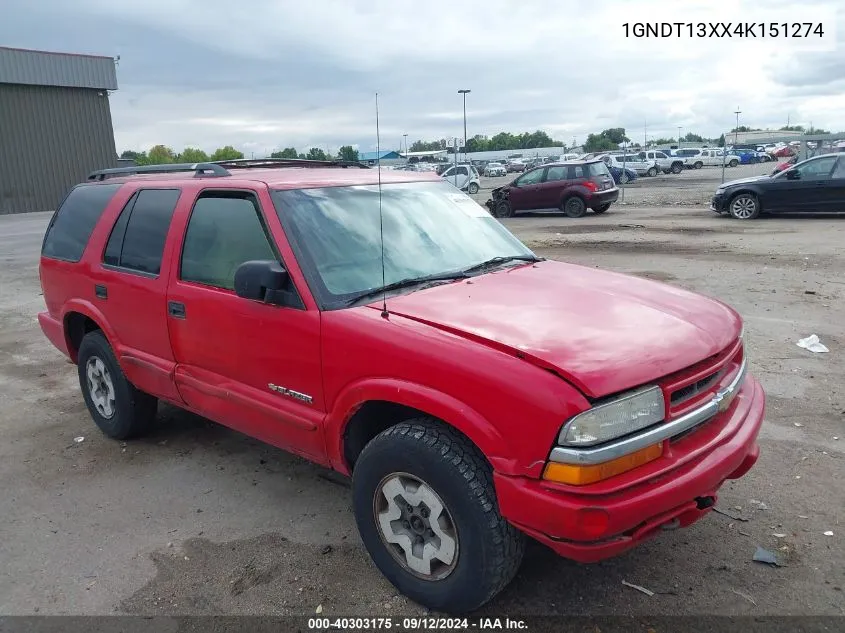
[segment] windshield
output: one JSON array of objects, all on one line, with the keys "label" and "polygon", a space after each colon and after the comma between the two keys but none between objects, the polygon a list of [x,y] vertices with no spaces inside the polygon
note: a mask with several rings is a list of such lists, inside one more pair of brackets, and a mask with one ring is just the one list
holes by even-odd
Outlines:
[{"label": "windshield", "polygon": [[[533,256],[532,252],[476,202],[447,182],[417,182],[383,185],[381,193],[382,223],[379,217],[379,186],[373,185],[274,191],[273,197],[277,212],[311,288],[323,309],[343,307],[358,296],[400,281],[460,271],[497,257]],[[384,238],[384,279],[382,275],[382,249],[380,236],[382,226]]]}]

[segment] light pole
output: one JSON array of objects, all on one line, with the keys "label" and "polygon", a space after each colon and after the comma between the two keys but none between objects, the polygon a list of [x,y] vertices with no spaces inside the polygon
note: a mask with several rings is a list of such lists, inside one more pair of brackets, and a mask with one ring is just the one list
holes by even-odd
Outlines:
[{"label": "light pole", "polygon": [[734,112],[736,116],[735,138],[735,141],[734,145],[736,146],[738,142],[739,115],[741,114],[741,111],[738,109]]},{"label": "light pole", "polygon": [[458,94],[463,95],[463,112],[464,134],[464,159],[466,162],[467,148],[467,136],[466,113],[466,95],[472,91],[468,89],[462,89],[458,90]]},{"label": "light pole", "polygon": [[678,149],[682,148],[681,147],[681,133],[682,127],[680,126],[678,126]]},{"label": "light pole", "polygon": [[407,162],[408,156],[407,157],[408,152],[408,148],[407,139],[408,135],[407,133],[403,135],[405,147],[405,152],[406,156],[405,157]]}]

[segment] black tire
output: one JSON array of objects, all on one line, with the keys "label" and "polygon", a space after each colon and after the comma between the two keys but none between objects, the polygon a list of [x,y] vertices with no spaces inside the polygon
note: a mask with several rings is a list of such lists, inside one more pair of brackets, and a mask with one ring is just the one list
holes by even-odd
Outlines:
[{"label": "black tire", "polygon": [[578,218],[583,217],[586,213],[587,208],[583,199],[577,195],[572,195],[562,202],[562,210],[569,218]]},{"label": "black tire", "polygon": [[594,214],[600,214],[604,213],[611,207],[611,203],[607,203],[602,205],[601,205],[593,209]]},{"label": "black tire", "polygon": [[629,183],[631,179],[627,173],[623,172],[620,176],[619,179],[619,183],[624,184],[625,184]]},{"label": "black tire", "polygon": [[680,174],[684,167],[682,163],[674,163],[671,168],[671,173],[676,174]]},{"label": "black tire", "polygon": [[[476,447],[462,435],[433,418],[422,417],[400,423],[380,433],[366,446],[355,464],[352,483],[353,500],[356,522],[363,542],[377,567],[398,590],[416,602],[433,610],[448,613],[468,613],[487,603],[513,579],[522,561],[525,545],[524,535],[506,521],[499,512],[490,466]],[[381,493],[381,485],[388,477],[404,473],[423,482],[440,497],[450,520],[447,525],[455,527],[455,558],[447,575],[435,580],[419,577],[400,563],[401,554],[394,555],[384,539],[376,517],[377,504],[386,503],[385,495]]]},{"label": "black tire", "polygon": [[694,169],[701,169],[703,166],[703,162],[699,161],[698,161],[693,164]]},{"label": "black tire", "polygon": [[[155,420],[158,399],[137,389],[126,379],[106,338],[101,331],[97,330],[85,335],[80,345],[77,362],[80,385],[85,402],[94,421],[103,433],[112,438],[122,440],[139,436],[149,429]],[[110,385],[110,389],[94,390],[94,380],[89,383],[89,362],[94,373],[99,372],[103,379],[101,385]],[[93,399],[92,391],[103,391],[107,403],[114,401],[112,405],[101,405],[101,411]],[[96,361],[102,364],[101,371]],[[113,399],[106,394],[113,394]]]},{"label": "black tire", "polygon": [[739,164],[737,160],[735,159],[734,159],[729,162],[729,167],[735,167]]},{"label": "black tire", "polygon": [[514,213],[513,208],[507,200],[502,200],[494,205],[493,212],[494,217],[501,218],[505,218],[512,217]]},{"label": "black tire", "polygon": [[658,171],[656,167],[651,167],[647,172],[647,176],[652,177],[653,177],[657,176],[658,172]]},{"label": "black tire", "polygon": [[469,194],[473,195],[478,193],[479,189],[479,187],[477,183],[471,182],[468,186],[468,190]]},{"label": "black tire", "polygon": [[741,220],[752,220],[758,217],[761,209],[759,199],[752,193],[744,192],[736,195],[729,202],[728,207],[728,211],[731,217]]}]

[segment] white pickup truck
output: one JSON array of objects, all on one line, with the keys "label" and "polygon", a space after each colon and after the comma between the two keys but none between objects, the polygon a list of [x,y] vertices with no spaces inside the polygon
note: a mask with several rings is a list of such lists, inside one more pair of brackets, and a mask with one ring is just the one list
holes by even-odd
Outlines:
[{"label": "white pickup truck", "polygon": [[656,150],[640,151],[638,155],[642,160],[652,164],[656,164],[659,170],[666,174],[670,173],[677,174],[681,172],[685,167],[683,159],[679,157],[675,157],[665,152]]},{"label": "white pickup truck", "polygon": [[724,164],[725,166],[734,167],[740,164],[741,160],[739,156],[729,153],[726,154],[723,149],[702,149],[697,154],[684,157],[684,165],[688,168],[700,169],[705,166],[716,166],[720,167]]}]

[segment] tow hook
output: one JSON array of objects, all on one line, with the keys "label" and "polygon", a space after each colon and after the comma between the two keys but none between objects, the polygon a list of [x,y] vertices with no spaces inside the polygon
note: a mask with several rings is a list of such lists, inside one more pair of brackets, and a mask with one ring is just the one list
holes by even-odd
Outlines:
[{"label": "tow hook", "polygon": [[698,508],[696,509],[703,510],[712,507],[715,503],[715,498],[712,496],[696,497],[695,500]]}]

